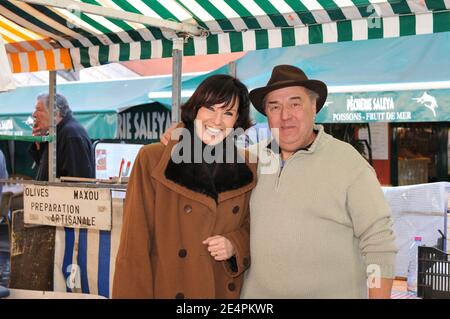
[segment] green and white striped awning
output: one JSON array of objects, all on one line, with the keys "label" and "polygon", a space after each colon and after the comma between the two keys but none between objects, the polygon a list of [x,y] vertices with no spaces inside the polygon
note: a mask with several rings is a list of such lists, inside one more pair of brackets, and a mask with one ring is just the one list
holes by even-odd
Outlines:
[{"label": "green and white striped awning", "polygon": [[[6,48],[13,71],[18,72],[88,67],[112,62],[167,57],[172,56],[173,42],[169,39],[171,32],[164,28],[148,25],[148,18],[167,23],[175,22],[189,30],[197,30],[197,36],[187,31],[182,34],[186,36],[183,51],[185,56],[244,51],[331,42],[351,41],[433,33],[450,31],[450,0],[156,0],[63,0],[30,1],[0,0],[0,32],[6,44]],[[90,5],[97,13],[83,11],[83,5]],[[110,9],[119,14],[114,17],[104,14]]]}]

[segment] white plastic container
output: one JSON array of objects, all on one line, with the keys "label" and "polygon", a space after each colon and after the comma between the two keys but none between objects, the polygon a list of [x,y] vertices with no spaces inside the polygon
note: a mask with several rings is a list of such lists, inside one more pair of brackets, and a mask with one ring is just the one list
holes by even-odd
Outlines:
[{"label": "white plastic container", "polygon": [[417,288],[418,266],[418,247],[422,245],[422,237],[418,236],[414,236],[414,241],[411,245],[409,249],[409,262],[408,266],[407,285],[407,290],[411,292],[417,293]]}]

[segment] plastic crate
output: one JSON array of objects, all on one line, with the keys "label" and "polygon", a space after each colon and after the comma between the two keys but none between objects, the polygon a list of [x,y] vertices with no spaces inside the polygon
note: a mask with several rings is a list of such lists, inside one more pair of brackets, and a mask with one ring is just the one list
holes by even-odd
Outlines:
[{"label": "plastic crate", "polygon": [[449,255],[442,251],[433,247],[419,246],[418,249],[418,269],[417,292],[417,296],[426,299],[450,299],[450,266]]}]

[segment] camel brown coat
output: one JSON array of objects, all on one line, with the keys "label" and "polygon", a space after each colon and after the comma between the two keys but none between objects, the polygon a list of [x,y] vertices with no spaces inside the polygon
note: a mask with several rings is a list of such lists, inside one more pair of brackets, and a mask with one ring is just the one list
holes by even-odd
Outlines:
[{"label": "camel brown coat", "polygon": [[[160,143],[144,146],[137,156],[128,185],[124,209],[124,218],[120,244],[116,262],[113,291],[113,298],[239,298],[244,272],[250,265],[249,236],[249,200],[251,191],[256,184],[256,164],[242,163],[236,171],[235,165],[222,164],[220,172],[224,185],[215,188],[219,191],[216,200],[208,194],[208,183],[198,185],[199,180],[203,183],[201,174],[183,171],[183,167],[171,161],[171,150],[177,141],[172,141],[165,147]],[[213,235],[221,235],[230,240],[236,250],[236,256],[227,261],[215,261],[202,241]],[[192,174],[190,181],[198,186],[190,188],[188,175]]]}]

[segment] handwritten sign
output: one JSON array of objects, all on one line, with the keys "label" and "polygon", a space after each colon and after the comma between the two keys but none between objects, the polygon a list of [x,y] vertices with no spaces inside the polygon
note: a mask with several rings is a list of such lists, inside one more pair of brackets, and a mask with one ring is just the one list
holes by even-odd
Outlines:
[{"label": "handwritten sign", "polygon": [[111,230],[111,192],[109,189],[64,187],[31,185],[24,185],[24,222],[30,224],[35,224],[76,228],[104,230]]}]

